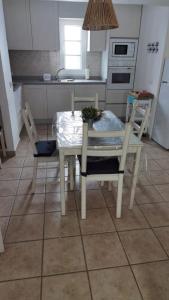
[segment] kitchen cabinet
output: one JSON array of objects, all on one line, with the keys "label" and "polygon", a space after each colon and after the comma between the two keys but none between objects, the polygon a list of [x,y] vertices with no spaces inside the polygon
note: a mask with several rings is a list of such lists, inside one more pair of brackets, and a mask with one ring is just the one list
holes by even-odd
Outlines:
[{"label": "kitchen cabinet", "polygon": [[92,52],[101,52],[105,50],[106,48],[106,33],[108,33],[104,30],[102,31],[88,31],[87,49],[87,51]]},{"label": "kitchen cabinet", "polygon": [[126,110],[126,104],[114,104],[106,103],[105,108],[107,110],[108,110],[112,111],[115,115],[124,120],[125,120]]},{"label": "kitchen cabinet", "polygon": [[74,88],[74,85],[47,85],[47,113],[48,119],[52,119],[54,116],[55,112],[62,111],[70,111],[71,109],[71,94]]},{"label": "kitchen cabinet", "polygon": [[101,101],[105,100],[105,94],[106,90],[105,89],[106,85],[104,84],[77,84],[79,85],[74,85],[74,88],[75,96],[80,97],[88,97],[95,96],[97,92],[98,94],[99,101]]},{"label": "kitchen cabinet", "polygon": [[134,38],[138,38],[139,36],[140,28],[141,12],[142,8],[141,5],[114,5],[115,11],[116,11],[117,19],[119,24],[119,28],[115,29],[109,31],[110,37]]},{"label": "kitchen cabinet", "polygon": [[5,18],[7,36],[8,46],[9,49],[18,50],[32,50],[32,43],[31,26],[29,8],[29,0],[4,0],[3,2]]},{"label": "kitchen cabinet", "polygon": [[47,110],[46,91],[46,85],[24,85],[23,90],[23,96],[24,102],[28,102],[30,106],[31,111],[34,119],[38,121],[41,120],[46,120],[47,118]]},{"label": "kitchen cabinet", "polygon": [[117,104],[123,104],[123,103],[127,104],[127,98],[129,91],[130,90],[107,90],[106,93],[106,103]]},{"label": "kitchen cabinet", "polygon": [[58,2],[46,1],[48,2],[42,1],[30,0],[30,8],[31,22],[32,30],[33,46],[33,50],[47,50],[51,51],[53,50],[58,51],[59,49],[59,25],[58,6]]}]

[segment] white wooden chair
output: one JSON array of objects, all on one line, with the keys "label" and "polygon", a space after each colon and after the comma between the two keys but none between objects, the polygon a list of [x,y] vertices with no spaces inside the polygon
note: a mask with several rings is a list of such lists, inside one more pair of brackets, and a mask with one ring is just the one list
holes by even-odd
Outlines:
[{"label": "white wooden chair", "polygon": [[[0,142],[1,144],[3,157],[6,157],[6,153],[5,142],[3,129],[0,125]],[[2,162],[0,157],[0,168],[2,168]]]},{"label": "white wooden chair", "polygon": [[[59,154],[56,144],[56,140],[39,140],[38,136],[34,122],[29,105],[28,103],[25,103],[25,106],[23,110],[22,109],[22,114],[24,122],[30,141],[33,150],[34,160],[33,176],[32,183],[32,192],[34,193],[36,185],[36,179],[38,163],[47,162],[56,162],[57,159]],[[73,170],[70,163],[69,165],[70,185],[70,189],[72,190],[74,186],[73,171]]]},{"label": "white wooden chair", "polygon": [[[92,130],[88,130],[88,126],[87,123],[84,123],[83,128],[83,135],[82,156],[78,156],[81,167],[81,215],[82,219],[86,219],[86,181],[101,181],[99,180],[107,181],[118,181],[118,187],[116,207],[116,217],[120,218],[121,216],[122,196],[123,184],[124,170],[129,139],[130,136],[131,126],[130,124],[126,124],[126,128],[122,131],[100,132]],[[119,139],[119,145],[113,146],[88,146],[88,138],[114,138]]]},{"label": "white wooden chair", "polygon": [[0,253],[4,252],[4,245],[2,236],[1,227],[0,229]]},{"label": "white wooden chair", "polygon": [[72,114],[74,113],[75,107],[75,103],[78,102],[87,102],[94,103],[94,106],[97,110],[98,108],[98,96],[97,92],[96,95],[92,97],[78,97],[74,95],[74,91],[72,94],[72,99],[71,106]]},{"label": "white wooden chair", "polygon": [[[144,108],[140,107],[138,102],[135,102],[133,106],[133,108],[130,119],[130,123],[133,130],[133,133],[136,134],[140,141],[141,141],[143,134],[146,130],[147,133],[147,130],[149,119],[151,109],[151,105],[149,105]],[[145,164],[145,167],[147,173],[148,167],[148,162],[146,153],[143,153],[143,160]],[[138,121],[138,115],[140,119],[139,123]]]}]

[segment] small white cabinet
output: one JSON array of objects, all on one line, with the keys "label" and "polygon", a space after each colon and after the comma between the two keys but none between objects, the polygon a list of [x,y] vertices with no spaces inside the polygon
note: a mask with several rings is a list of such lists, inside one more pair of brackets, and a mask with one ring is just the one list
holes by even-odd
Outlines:
[{"label": "small white cabinet", "polygon": [[138,38],[139,36],[140,27],[141,13],[142,8],[141,5],[114,5],[115,11],[116,11],[117,19],[119,24],[119,28],[111,30],[110,31],[110,37],[115,37],[120,38],[118,37],[127,38]]},{"label": "small white cabinet", "polygon": [[5,18],[7,36],[8,46],[9,49],[18,50],[32,50],[32,43],[31,26],[29,8],[29,0],[4,0],[3,2]]},{"label": "small white cabinet", "polygon": [[71,109],[71,94],[73,90],[74,85],[47,85],[47,113],[48,119],[52,119],[54,116],[55,112],[64,111],[70,111]]},{"label": "small white cabinet", "polygon": [[39,120],[46,120],[47,118],[47,110],[46,91],[46,85],[24,85],[23,92],[23,94],[24,102],[28,102],[30,106],[31,111],[34,119],[38,121]]},{"label": "small white cabinet", "polygon": [[58,6],[58,2],[46,1],[47,2],[44,1],[30,0],[30,6],[31,24],[32,28],[33,46],[33,50],[59,50],[59,25]]},{"label": "small white cabinet", "polygon": [[106,31],[104,30],[102,31],[88,31],[88,36],[87,51],[92,52],[97,52],[97,51],[101,52],[105,50],[106,48]]}]

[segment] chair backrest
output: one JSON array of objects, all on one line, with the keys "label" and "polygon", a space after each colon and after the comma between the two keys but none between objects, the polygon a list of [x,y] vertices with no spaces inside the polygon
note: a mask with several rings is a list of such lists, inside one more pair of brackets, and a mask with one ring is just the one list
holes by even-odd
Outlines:
[{"label": "chair backrest", "polygon": [[[88,130],[88,124],[84,122],[83,127],[83,135],[82,156],[82,172],[86,172],[87,156],[112,157],[116,157],[118,156],[120,160],[119,171],[124,171],[126,160],[127,151],[129,140],[131,129],[131,124],[127,123],[124,130],[114,131],[102,131]],[[100,139],[111,138],[115,138],[118,143],[113,145],[113,143],[108,145],[91,146],[89,143],[89,138]]]},{"label": "chair backrest", "polygon": [[[143,134],[145,129],[146,128],[148,124],[149,118],[151,107],[150,105],[146,106],[146,108],[143,108],[138,105],[137,102],[133,105],[133,109],[131,114],[130,123],[133,129],[133,132],[137,134],[138,138],[141,140]],[[140,124],[140,125],[138,124],[137,119],[138,119],[137,115],[138,115],[141,123]]]},{"label": "chair backrest", "polygon": [[74,112],[75,108],[75,103],[78,102],[90,102],[94,103],[94,106],[97,110],[98,108],[98,96],[97,92],[96,95],[92,97],[78,97],[74,95],[74,91],[72,94],[72,98],[71,107],[72,113]]},{"label": "chair backrest", "polygon": [[35,144],[38,140],[38,136],[34,122],[30,108],[29,104],[26,101],[25,106],[22,110],[22,114],[25,126],[31,143],[32,149],[33,147],[33,152],[35,153],[37,152]]}]

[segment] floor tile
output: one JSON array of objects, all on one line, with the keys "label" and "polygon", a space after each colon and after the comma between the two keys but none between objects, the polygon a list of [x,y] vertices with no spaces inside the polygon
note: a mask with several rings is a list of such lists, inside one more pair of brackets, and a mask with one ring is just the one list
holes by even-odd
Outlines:
[{"label": "floor tile", "polygon": [[[60,181],[59,183],[58,179],[52,178],[47,178],[46,185],[46,192],[49,193],[60,193]],[[65,180],[65,192],[69,190],[69,185]]]},{"label": "floor tile", "polygon": [[140,188],[136,188],[135,200],[137,203],[138,204],[152,203],[157,202],[163,202],[164,200],[161,196],[160,194],[154,186],[143,186]]},{"label": "floor tile", "polygon": [[43,237],[43,230],[44,216],[41,214],[33,214],[33,215],[13,216],[10,219],[10,221],[7,232],[5,242],[17,242],[22,241],[35,240],[42,239]]},{"label": "floor tile", "polygon": [[130,210],[129,211],[128,206],[123,206],[122,209],[122,217],[118,219],[114,216],[116,216],[116,212],[115,207],[110,208],[110,212],[113,218],[113,220],[117,230],[120,231],[135,229],[148,228],[149,226],[144,216],[140,210],[137,206],[134,206],[132,210]]},{"label": "floor tile", "polygon": [[144,300],[154,300],[158,299],[163,300],[167,300],[169,295],[169,261],[165,262],[155,262],[147,264],[132,266],[133,271],[140,289]]},{"label": "floor tile", "polygon": [[90,279],[93,298],[93,300],[139,300],[143,299],[141,297],[135,281],[132,273],[129,267],[119,267],[117,268],[94,271],[90,271],[89,274]]},{"label": "floor tile", "polygon": [[150,179],[153,184],[162,184],[169,183],[169,174],[167,172],[163,171],[164,172],[158,171],[152,171],[150,175]]},{"label": "floor tile", "polygon": [[121,232],[119,233],[121,241],[124,247],[128,257],[130,263],[133,264],[141,263],[159,260],[167,259],[167,257],[156,237],[151,229],[145,229],[143,230],[137,230]]},{"label": "floor tile", "polygon": [[19,167],[23,167],[23,166],[25,159],[24,157],[17,157],[13,156],[15,157],[7,158],[3,163],[3,168],[17,167],[21,168]]},{"label": "floor tile", "polygon": [[48,275],[73,272],[81,271],[85,270],[85,265],[83,252],[81,238],[77,236],[78,237],[70,237],[53,239],[45,240],[44,245],[44,252],[43,269],[43,273],[44,275]]},{"label": "floor tile", "polygon": [[1,196],[5,196],[16,195],[18,187],[19,181],[17,180],[10,180],[8,181],[0,181],[0,194]]},{"label": "floor tile", "polygon": [[140,207],[143,213],[148,221],[152,227],[166,226],[169,225],[169,204],[167,203],[155,203],[153,204],[148,204],[140,205]]},{"label": "floor tile", "polygon": [[87,266],[89,270],[94,269],[110,267],[126,265],[128,264],[125,254],[123,250],[119,239],[116,233],[104,233],[106,234],[101,234],[85,236],[83,237],[85,252],[87,262]]},{"label": "floor tile", "polygon": [[31,279],[27,279],[14,281],[2,282],[0,284],[0,296],[2,300],[40,300],[40,296],[41,280],[40,278],[33,278]]},{"label": "floor tile", "polygon": [[35,277],[40,276],[41,272],[41,264],[42,246],[42,242],[40,241],[36,241],[32,242],[28,242],[12,244],[6,244],[5,247],[5,251],[4,253],[0,255],[0,281],[11,280],[31,277]]},{"label": "floor tile", "polygon": [[148,159],[147,161],[147,165],[148,171],[155,171],[163,169],[162,168],[161,165],[158,163],[158,159],[157,161],[155,160]]},{"label": "floor tile", "polygon": [[45,194],[30,194],[26,195],[20,195],[16,196],[13,209],[12,212],[13,215],[19,215],[37,213],[42,213],[44,212],[44,208]]},{"label": "floor tile", "polygon": [[12,208],[14,202],[15,196],[8,196],[6,197],[0,197],[0,216],[10,216]]},{"label": "floor tile", "polygon": [[45,238],[61,237],[66,236],[73,236],[80,235],[80,231],[79,227],[78,220],[76,212],[69,212],[66,216],[62,216],[60,212],[53,212],[49,213],[46,213],[45,216],[45,232],[44,234]]},{"label": "floor tile", "polygon": [[161,185],[156,185],[156,188],[159,192],[165,201],[169,201],[169,184],[163,184]]},{"label": "floor tile", "polygon": [[[45,211],[48,212],[57,211],[61,211],[60,193],[46,193],[45,207]],[[75,193],[73,192],[65,192],[65,198],[66,206],[66,210],[76,210]]]},{"label": "floor tile", "polygon": [[[32,184],[31,186],[32,181],[30,180],[20,180],[19,185],[18,192],[17,190],[17,195],[30,194],[32,193]],[[45,191],[45,181],[42,179],[38,180],[36,180],[36,186],[35,193],[44,193]]]},{"label": "floor tile", "polygon": [[[33,167],[24,167],[22,171],[21,178],[22,179],[32,179],[33,177]],[[37,178],[45,178],[46,176],[46,169],[44,168],[38,168],[37,171]]]},{"label": "floor tile", "polygon": [[9,221],[9,217],[0,217],[0,226],[3,238],[4,239],[6,232]]},{"label": "floor tile", "polygon": [[160,159],[156,160],[157,164],[164,170],[169,170],[169,157],[168,159],[166,158],[167,159],[163,158],[165,159]]},{"label": "floor tile", "polygon": [[107,208],[104,208],[100,209],[96,209],[88,210],[87,213],[87,218],[84,220],[82,220],[80,215],[79,215],[81,230],[82,234],[90,234],[99,233],[110,232],[115,231],[115,227],[108,211]]},{"label": "floor tile", "polygon": [[[117,187],[113,187],[112,190],[113,191],[108,191],[108,187],[107,189],[102,189],[102,193],[106,202],[108,207],[116,206],[117,192]],[[130,189],[126,187],[123,187],[123,200],[122,205],[130,204],[129,203]]]},{"label": "floor tile", "polygon": [[156,235],[160,241],[168,255],[169,255],[169,227],[162,227],[158,228],[155,228],[153,229]]},{"label": "floor tile", "polygon": [[62,300],[60,299],[67,300],[91,300],[90,291],[87,276],[87,274],[83,272],[84,273],[78,273],[62,275],[52,276],[44,278],[43,277],[43,281],[42,300]]},{"label": "floor tile", "polygon": [[12,167],[14,168],[4,168],[0,169],[0,180],[16,180],[20,178],[21,174],[22,168],[16,168]]},{"label": "floor tile", "polygon": [[[103,208],[106,207],[106,204],[103,196],[101,191],[99,190],[87,190],[86,197],[86,205],[87,209],[99,208]],[[80,209],[81,203],[80,198],[80,194],[81,193],[77,192],[75,194],[77,206],[78,206],[78,209]]]}]

